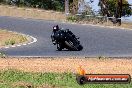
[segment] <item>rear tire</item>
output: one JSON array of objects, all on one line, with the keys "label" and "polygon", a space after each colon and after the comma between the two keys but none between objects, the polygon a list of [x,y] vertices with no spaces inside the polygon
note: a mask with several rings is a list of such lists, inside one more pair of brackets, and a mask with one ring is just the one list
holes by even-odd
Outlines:
[{"label": "rear tire", "polygon": [[83,46],[81,45],[78,46],[78,51],[81,51],[83,48]]},{"label": "rear tire", "polygon": [[78,45],[72,44],[74,43],[70,41],[68,42],[71,47],[72,50],[77,51],[81,51],[83,48],[83,46],[79,44],[80,45],[76,44]]},{"label": "rear tire", "polygon": [[72,41],[67,41],[65,42],[69,48],[68,50],[73,51],[77,51],[78,50],[77,47],[75,47]]}]

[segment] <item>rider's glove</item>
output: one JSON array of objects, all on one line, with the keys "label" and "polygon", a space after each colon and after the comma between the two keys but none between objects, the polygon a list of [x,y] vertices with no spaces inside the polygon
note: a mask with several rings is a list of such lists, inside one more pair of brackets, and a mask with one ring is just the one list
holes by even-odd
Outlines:
[{"label": "rider's glove", "polygon": [[56,41],[52,41],[53,44],[56,45]]}]

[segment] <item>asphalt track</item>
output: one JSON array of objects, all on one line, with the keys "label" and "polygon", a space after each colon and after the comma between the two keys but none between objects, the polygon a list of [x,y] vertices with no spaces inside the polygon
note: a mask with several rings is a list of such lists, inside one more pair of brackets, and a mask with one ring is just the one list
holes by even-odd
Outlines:
[{"label": "asphalt track", "polygon": [[[121,57],[132,56],[132,31],[130,30],[114,29],[102,27],[87,25],[74,24],[57,22],[51,21],[39,20],[31,19],[27,19],[8,17],[3,17],[0,17],[0,28],[2,28],[6,29],[10,31],[14,31],[30,35],[36,38],[37,38],[37,42],[34,43],[29,45],[11,48],[5,49],[0,49],[0,51],[4,52],[9,56],[80,56],[91,57],[104,56],[117,57]],[[51,41],[50,36],[52,32],[52,27],[57,24],[61,27],[70,29],[74,34],[80,37],[81,44],[83,45],[84,49],[81,51],[58,51],[56,50],[56,46],[53,45]]]}]

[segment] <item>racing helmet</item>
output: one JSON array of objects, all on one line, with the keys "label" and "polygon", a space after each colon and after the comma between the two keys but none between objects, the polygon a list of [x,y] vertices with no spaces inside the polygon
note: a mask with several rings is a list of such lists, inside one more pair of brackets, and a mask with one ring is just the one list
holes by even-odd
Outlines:
[{"label": "racing helmet", "polygon": [[55,26],[53,26],[53,32],[55,32],[59,30],[59,26],[57,25]]}]

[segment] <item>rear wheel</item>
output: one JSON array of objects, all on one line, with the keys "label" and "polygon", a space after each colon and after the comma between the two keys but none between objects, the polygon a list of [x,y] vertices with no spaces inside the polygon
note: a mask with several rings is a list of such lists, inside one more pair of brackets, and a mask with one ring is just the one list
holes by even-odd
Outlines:
[{"label": "rear wheel", "polygon": [[78,51],[81,51],[83,48],[83,46],[81,45],[78,46]]},{"label": "rear wheel", "polygon": [[69,41],[64,42],[66,43],[66,44],[69,48],[69,50],[78,50],[76,46],[74,46],[73,42]]},{"label": "rear wheel", "polygon": [[83,48],[83,46],[75,42],[74,43],[70,41],[68,41],[68,44],[72,50],[79,51],[81,51]]},{"label": "rear wheel", "polygon": [[80,40],[79,42],[77,38],[70,35],[71,34],[66,35],[68,36],[67,39],[66,43],[65,41],[66,44],[69,48],[69,50],[78,51],[82,50],[83,48],[81,44],[80,46]]}]

